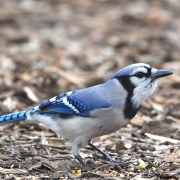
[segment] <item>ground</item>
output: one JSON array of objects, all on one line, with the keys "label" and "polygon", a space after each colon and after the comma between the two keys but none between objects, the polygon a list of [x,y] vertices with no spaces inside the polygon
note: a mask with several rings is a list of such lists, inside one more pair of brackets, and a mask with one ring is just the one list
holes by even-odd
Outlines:
[{"label": "ground", "polygon": [[156,68],[173,70],[174,75],[161,79],[158,88],[152,97],[143,102],[136,117],[126,126],[120,130],[112,134],[94,139],[94,143],[111,156],[124,162],[120,164],[113,164],[97,158],[95,153],[88,146],[82,150],[83,159],[92,168],[92,172],[81,172],[79,164],[70,153],[71,144],[59,137],[49,129],[41,124],[27,124],[22,122],[7,124],[0,126],[0,179],[176,179],[180,178],[180,90],[180,4],[178,0],[155,1],[131,0],[102,0],[90,1],[78,0],[74,1],[66,0],[12,0],[0,0],[0,115],[28,109],[55,95],[71,90],[78,89],[104,82],[110,78],[116,71],[129,64],[140,62],[147,63]]}]

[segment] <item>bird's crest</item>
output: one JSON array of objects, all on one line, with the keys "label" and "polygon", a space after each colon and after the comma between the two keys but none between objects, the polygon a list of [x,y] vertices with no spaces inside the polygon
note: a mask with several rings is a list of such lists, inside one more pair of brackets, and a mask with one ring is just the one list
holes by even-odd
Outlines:
[{"label": "bird's crest", "polygon": [[125,76],[129,76],[133,74],[132,73],[136,71],[137,68],[137,70],[144,67],[150,69],[150,65],[143,63],[136,63],[138,64],[133,64],[123,68],[124,69],[119,70],[116,74],[113,75],[111,79]]}]

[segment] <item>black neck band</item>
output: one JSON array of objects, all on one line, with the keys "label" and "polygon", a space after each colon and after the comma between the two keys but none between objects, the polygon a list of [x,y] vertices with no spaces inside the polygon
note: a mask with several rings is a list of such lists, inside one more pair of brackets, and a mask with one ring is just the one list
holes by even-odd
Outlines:
[{"label": "black neck band", "polygon": [[125,118],[130,120],[131,119],[135,116],[138,110],[139,109],[134,107],[132,102],[131,99],[133,96],[133,91],[135,87],[131,82],[129,78],[130,77],[119,77],[117,78],[118,80],[127,92],[128,94],[126,98],[125,104],[124,113]]}]

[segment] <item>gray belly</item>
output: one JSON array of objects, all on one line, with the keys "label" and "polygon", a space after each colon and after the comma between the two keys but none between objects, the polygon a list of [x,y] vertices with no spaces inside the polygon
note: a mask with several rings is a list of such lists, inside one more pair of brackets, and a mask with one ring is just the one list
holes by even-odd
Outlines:
[{"label": "gray belly", "polygon": [[118,130],[122,127],[128,123],[128,120],[124,118],[123,113],[120,111],[114,108],[108,108],[110,109],[103,110],[103,109],[97,112],[94,112],[93,116],[96,117],[96,124],[94,128],[96,128],[96,133],[94,133],[94,137],[95,137],[103,135],[109,134]]},{"label": "gray belly", "polygon": [[58,117],[57,119],[52,120],[52,118],[46,117],[42,115],[36,115],[36,119],[37,119],[41,122],[49,127],[59,135],[63,137],[72,141],[77,138],[82,137],[86,139],[90,139],[96,137],[108,134],[118,130],[126,124],[129,122],[125,119],[122,112],[114,108],[105,108],[107,109],[103,109],[96,111],[93,112],[91,117],[87,117],[75,116],[71,119],[62,119]]}]

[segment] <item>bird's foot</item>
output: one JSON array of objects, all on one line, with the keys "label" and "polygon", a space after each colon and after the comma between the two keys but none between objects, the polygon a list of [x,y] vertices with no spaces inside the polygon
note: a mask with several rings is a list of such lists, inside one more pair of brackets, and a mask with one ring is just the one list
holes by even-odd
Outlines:
[{"label": "bird's foot", "polygon": [[125,166],[125,163],[124,162],[120,160],[116,160],[108,155],[108,154],[105,153],[100,149],[96,146],[94,145],[90,142],[89,141],[89,146],[90,146],[94,149],[100,153],[101,154],[98,154],[94,155],[98,158],[100,158],[110,162],[115,163],[121,164],[121,166]]},{"label": "bird's foot", "polygon": [[81,169],[83,172],[87,172],[91,171],[91,168],[84,164],[85,165],[81,165]]},{"label": "bird's foot", "polygon": [[117,163],[122,165],[126,164],[122,161],[120,160],[117,160],[111,157],[107,154],[102,155],[100,154],[98,154],[94,155],[98,158],[102,159],[106,161],[108,161],[112,163]]},{"label": "bird's foot", "polygon": [[78,161],[80,162],[81,166],[81,170],[84,171],[91,171],[90,167],[87,166],[82,159],[83,158],[79,155],[78,155],[76,156],[75,156]]},{"label": "bird's foot", "polygon": [[116,160],[108,155],[108,154],[103,155],[99,154],[96,154],[95,157],[97,157],[99,159],[103,159],[103,160],[115,163]]}]

